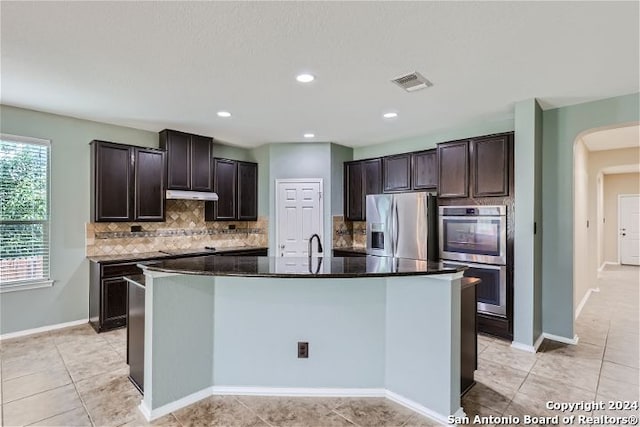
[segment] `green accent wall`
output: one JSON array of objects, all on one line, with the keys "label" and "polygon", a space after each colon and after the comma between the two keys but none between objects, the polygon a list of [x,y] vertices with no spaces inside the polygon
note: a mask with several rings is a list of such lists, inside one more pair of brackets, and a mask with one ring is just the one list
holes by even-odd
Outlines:
[{"label": "green accent wall", "polygon": [[542,165],[543,225],[544,235],[542,247],[543,257],[542,286],[543,332],[568,338],[574,338],[573,275],[573,179],[574,163],[573,155],[574,143],[578,136],[586,131],[640,122],[640,98],[639,93],[626,95],[544,111],[542,115],[543,129]]},{"label": "green accent wall", "polygon": [[258,163],[258,216],[268,216],[270,211],[269,198],[269,187],[270,165],[270,154],[269,145],[264,145],[250,150],[249,157],[250,161]]},{"label": "green accent wall", "polygon": [[269,145],[270,170],[268,182],[269,186],[269,245],[271,254],[276,254],[275,246],[276,242],[276,190],[275,179],[321,178],[323,182],[323,239],[322,243],[325,248],[331,248],[332,236],[331,197],[326,194],[331,192],[332,179],[331,172],[331,148],[329,143],[278,143]]},{"label": "green accent wall", "polygon": [[[88,305],[89,273],[88,262],[85,258],[85,224],[90,221],[90,155],[89,142],[94,139],[104,140],[146,147],[159,147],[158,133],[102,123],[4,105],[0,105],[0,131],[4,133],[51,140],[51,278],[55,281],[52,287],[0,293],[0,335],[30,329],[88,318]],[[242,148],[215,144],[213,155],[232,159],[254,161],[253,152]],[[263,213],[268,209],[267,199],[261,198],[259,202]],[[265,165],[260,163],[260,174],[264,173]]]},{"label": "green accent wall", "polygon": [[[514,167],[517,172],[515,183],[515,197],[514,274],[514,342],[532,347],[542,332],[542,318],[541,281],[540,272],[542,267],[541,248],[542,241],[541,218],[541,185],[542,167],[541,160],[542,138],[542,110],[535,99],[529,99],[515,104],[515,120]],[[534,235],[534,224],[537,224],[537,231]]]},{"label": "green accent wall", "polygon": [[90,220],[90,156],[89,141],[98,139],[149,147],[158,147],[158,133],[139,130],[2,105],[0,109],[0,130],[5,133],[51,140],[51,204],[51,278],[55,281],[52,287],[0,293],[0,334],[8,333],[88,318],[88,303],[89,273],[88,262],[85,258],[85,224]]},{"label": "green accent wall", "polygon": [[416,151],[435,148],[438,143],[497,133],[514,131],[514,118],[502,119],[504,120],[480,122],[415,137],[389,141],[379,144],[355,147],[353,157],[354,160],[379,157],[389,155]]},{"label": "green accent wall", "polygon": [[344,189],[344,162],[353,160],[353,148],[331,143],[331,174],[332,178],[331,195],[331,215],[343,215],[344,211],[343,207],[344,203],[343,191]]}]

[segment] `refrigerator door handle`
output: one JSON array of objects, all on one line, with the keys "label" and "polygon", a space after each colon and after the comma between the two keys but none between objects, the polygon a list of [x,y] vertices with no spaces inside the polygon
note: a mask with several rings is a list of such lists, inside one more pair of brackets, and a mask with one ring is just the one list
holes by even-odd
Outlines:
[{"label": "refrigerator door handle", "polygon": [[393,210],[394,230],[394,243],[393,256],[395,257],[397,254],[398,247],[399,231],[399,219],[397,201],[396,203],[395,201]]}]

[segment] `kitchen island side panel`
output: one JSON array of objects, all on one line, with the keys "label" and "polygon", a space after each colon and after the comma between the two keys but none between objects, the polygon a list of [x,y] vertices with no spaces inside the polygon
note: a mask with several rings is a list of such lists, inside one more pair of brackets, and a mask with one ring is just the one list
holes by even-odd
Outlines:
[{"label": "kitchen island side panel", "polygon": [[435,276],[387,278],[386,299],[386,343],[385,388],[390,391],[424,406],[437,413],[445,416],[456,413],[460,408],[460,353],[461,349],[460,336],[460,288],[462,273]]},{"label": "kitchen island side panel", "polygon": [[213,277],[178,275],[162,273],[146,276],[145,325],[144,406],[150,411],[212,386],[213,356],[213,308],[215,281]]},{"label": "kitchen island side panel", "polygon": [[[384,386],[385,310],[385,278],[343,279],[301,279],[217,277],[215,294],[214,357],[214,382],[215,386],[380,388]],[[309,358],[297,358],[297,342],[309,342]]]}]

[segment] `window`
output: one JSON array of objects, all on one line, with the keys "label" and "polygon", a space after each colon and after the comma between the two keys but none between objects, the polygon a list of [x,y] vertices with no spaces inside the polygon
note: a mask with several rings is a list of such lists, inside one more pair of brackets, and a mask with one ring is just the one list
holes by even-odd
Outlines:
[{"label": "window", "polygon": [[0,134],[0,291],[46,286],[50,286],[52,282],[49,276],[49,254],[50,250],[49,237],[50,222],[49,215],[49,175],[50,141]]}]

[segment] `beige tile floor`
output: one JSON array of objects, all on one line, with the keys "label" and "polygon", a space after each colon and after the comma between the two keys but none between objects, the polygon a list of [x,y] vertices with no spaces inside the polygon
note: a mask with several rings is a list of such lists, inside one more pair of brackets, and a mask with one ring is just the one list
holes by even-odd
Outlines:
[{"label": "beige tile floor", "polygon": [[[537,355],[510,348],[507,342],[484,336],[479,336],[479,369],[476,374],[477,384],[462,400],[467,415],[556,415],[560,412],[545,409],[545,402],[552,400],[566,402],[601,400],[639,400],[639,268],[618,267],[605,271],[600,282],[601,292],[593,294],[576,323],[576,331],[581,339],[576,347],[545,341]],[[125,363],[126,331],[120,330],[98,335],[87,325],[0,342],[0,392],[2,424],[6,426],[30,425],[53,426],[130,426],[147,425],[136,410],[141,396],[127,379],[128,368]],[[430,426],[435,424],[408,409],[382,398],[296,398],[223,396],[209,398],[157,420],[153,425],[172,426],[354,426]],[[573,414],[602,415],[631,415],[639,412],[584,411]]]}]

